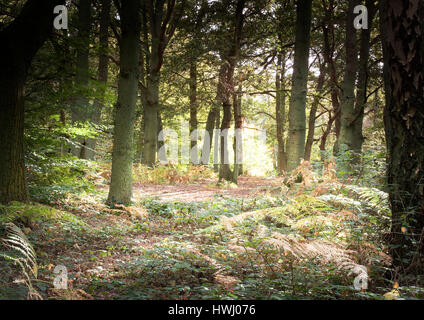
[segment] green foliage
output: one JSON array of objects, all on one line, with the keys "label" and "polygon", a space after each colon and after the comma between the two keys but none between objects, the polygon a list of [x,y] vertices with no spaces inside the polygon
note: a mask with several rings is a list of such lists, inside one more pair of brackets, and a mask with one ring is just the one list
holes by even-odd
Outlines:
[{"label": "green foliage", "polygon": [[70,213],[65,211],[61,211],[51,207],[35,203],[27,203],[13,202],[7,205],[0,205],[0,224],[7,223],[16,222],[25,224],[30,225],[48,222],[69,222],[81,225],[85,225],[85,223],[83,222],[74,215]]},{"label": "green foliage", "polygon": [[204,166],[199,166],[178,164],[160,165],[150,168],[141,164],[134,165],[133,178],[135,182],[158,184],[191,184],[200,181],[198,180],[215,178],[215,173],[210,169]]},{"label": "green foliage", "polygon": [[67,157],[46,157],[45,155],[33,153],[27,165],[28,173],[28,182],[30,195],[33,199],[46,204],[54,203],[64,199],[68,194],[76,194],[84,192],[91,192],[95,191],[93,183],[86,177],[87,173],[99,170],[95,164],[84,160]]},{"label": "green foliage", "polygon": [[337,175],[342,179],[349,179],[355,184],[371,187],[382,187],[385,185],[386,169],[386,156],[385,151],[375,147],[366,149],[360,154],[347,150],[341,150],[336,158],[337,167]]}]

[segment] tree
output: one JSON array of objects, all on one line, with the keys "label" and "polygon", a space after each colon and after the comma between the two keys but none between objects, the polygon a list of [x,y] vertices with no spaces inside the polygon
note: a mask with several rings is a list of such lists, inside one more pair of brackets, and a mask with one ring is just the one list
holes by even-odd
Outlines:
[{"label": "tree", "polygon": [[240,53],[241,40],[244,20],[244,16],[243,12],[245,5],[245,0],[238,0],[235,9],[233,31],[229,40],[229,48],[223,53],[221,67],[223,77],[220,78],[220,92],[219,97],[222,107],[223,113],[223,117],[221,125],[221,133],[220,144],[221,148],[220,153],[220,161],[219,180],[224,179],[228,181],[234,181],[234,174],[231,172],[228,155],[228,131],[231,126],[232,115],[231,108],[231,98],[234,91],[234,72]]},{"label": "tree", "polygon": [[25,175],[26,173],[24,161],[24,86],[29,68],[34,57],[48,37],[52,30],[54,17],[53,12],[54,7],[64,2],[57,0],[28,0],[23,7],[21,12],[17,18],[0,32],[0,40],[3,56],[0,60],[0,106],[2,113],[0,121],[0,203],[6,203],[12,201],[26,201],[28,197]]},{"label": "tree", "polygon": [[381,26],[383,38],[386,99],[385,122],[388,156],[388,180],[392,219],[390,248],[393,259],[393,264],[399,272],[414,274],[423,270],[422,260],[424,253],[424,246],[423,242],[424,228],[424,114],[424,2],[417,0],[400,0],[396,1],[383,1],[381,11]]},{"label": "tree", "polygon": [[358,4],[358,0],[349,0],[346,23],[346,37],[345,42],[346,54],[344,75],[342,87],[341,108],[341,121],[340,134],[335,144],[334,150],[336,154],[340,151],[339,147],[342,145],[346,146],[348,149],[352,149],[351,143],[354,136],[352,125],[355,117],[355,89],[357,70],[357,47],[356,30],[354,26],[354,18],[355,20],[354,7]]},{"label": "tree", "polygon": [[278,151],[277,155],[278,161],[278,168],[280,173],[286,172],[287,166],[287,154],[286,154],[284,137],[286,116],[286,101],[285,80],[286,62],[286,58],[283,53],[279,52],[277,56],[277,69],[275,82],[276,92],[276,106],[275,104],[276,112],[275,110],[276,118],[276,127],[277,135],[276,133]]},{"label": "tree", "polygon": [[145,64],[147,68],[145,73],[146,80],[141,82],[142,94],[146,96],[143,100],[144,104],[143,122],[144,128],[144,149],[143,162],[150,167],[156,163],[156,157],[158,140],[159,92],[161,69],[163,64],[165,50],[175,32],[178,23],[183,12],[185,1],[181,2],[179,10],[176,9],[176,0],[143,0],[143,7],[148,14],[143,15],[143,25],[145,29],[144,36],[146,63]]},{"label": "tree", "polygon": [[287,168],[289,172],[296,168],[304,156],[306,129],[306,98],[307,92],[308,64],[310,41],[311,18],[312,12],[312,0],[299,0],[297,4],[296,32],[295,49],[291,92],[289,112],[288,116],[289,120],[289,128],[287,144]]},{"label": "tree", "polygon": [[326,67],[325,63],[320,63],[320,72],[317,81],[316,90],[316,94],[313,100],[310,111],[308,123],[308,131],[305,148],[305,153],[304,158],[306,161],[310,161],[313,143],[314,141],[315,128],[315,124],[317,116],[317,112],[323,89],[325,80],[326,71]]},{"label": "tree", "polygon": [[132,193],[132,175],[133,153],[133,139],[137,96],[139,76],[138,65],[139,67],[139,42],[141,25],[140,12],[140,1],[123,1],[120,9],[121,27],[120,50],[120,72],[118,86],[118,99],[115,108],[114,141],[112,159],[112,166],[111,181],[108,199],[108,203],[112,204],[119,203],[127,204],[131,203]]},{"label": "tree", "polygon": [[[99,82],[98,91],[94,103],[91,118],[94,124],[99,124],[101,119],[101,113],[104,106],[104,102],[106,89],[108,78],[109,54],[109,30],[110,20],[111,0],[100,0],[101,4],[99,34],[98,70],[98,74],[97,78]],[[96,139],[87,139],[87,151],[86,149],[87,158],[92,159],[94,158],[94,152],[96,149]]]},{"label": "tree", "polygon": [[369,71],[369,63],[371,39],[372,22],[376,11],[376,6],[373,0],[366,0],[366,6],[368,10],[368,28],[361,30],[361,35],[359,55],[359,62],[356,100],[355,107],[355,116],[352,122],[353,130],[353,139],[349,144],[354,152],[361,153],[364,140],[363,133],[363,123],[365,110],[368,99]]},{"label": "tree", "polygon": [[[91,0],[80,0],[78,8],[78,24],[77,47],[77,57],[75,83],[77,92],[72,109],[72,122],[83,122],[90,119],[89,98],[88,100],[87,89],[90,75],[89,66],[90,39],[91,23]],[[85,159],[91,158],[94,156],[94,152],[87,152],[87,140],[84,139],[78,142],[82,145],[79,147],[73,147],[73,155]]]},{"label": "tree", "polygon": [[376,11],[374,1],[369,0],[365,3],[368,10],[368,28],[362,29],[361,34],[359,57],[358,61],[356,30],[354,27],[354,20],[355,16],[354,11],[355,6],[360,2],[356,1],[349,1],[348,15],[346,29],[346,59],[345,72],[342,91],[341,111],[340,134],[339,139],[336,143],[335,148],[336,153],[339,149],[339,145],[344,145],[346,150],[350,150],[359,153],[362,151],[363,138],[362,131],[363,118],[367,100],[368,70],[368,63],[370,51],[370,38],[373,18]]}]

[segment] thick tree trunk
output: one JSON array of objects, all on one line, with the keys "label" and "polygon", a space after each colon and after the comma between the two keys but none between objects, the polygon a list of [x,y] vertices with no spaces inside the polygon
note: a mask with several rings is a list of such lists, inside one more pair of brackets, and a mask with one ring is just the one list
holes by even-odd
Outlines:
[{"label": "thick tree trunk", "polygon": [[[74,104],[72,107],[72,122],[82,122],[90,120],[91,111],[89,108],[89,103],[87,95],[87,89],[89,78],[89,47],[91,24],[91,0],[80,0],[78,7],[78,25],[77,48],[77,58],[75,84],[77,93],[74,99]],[[88,159],[90,155],[94,155],[94,153],[88,153],[86,147],[87,143],[87,139],[83,139],[77,142],[82,146],[73,147],[73,155],[83,159]]]},{"label": "thick tree trunk", "polygon": [[[100,26],[99,35],[99,51],[98,74],[98,80],[100,84],[93,107],[92,120],[93,124],[99,124],[101,120],[101,113],[104,106],[104,99],[108,78],[108,67],[109,59],[108,50],[109,30],[110,18],[111,0],[102,0],[101,3]],[[86,154],[88,159],[95,159],[96,139],[87,139],[87,149]]]},{"label": "thick tree trunk", "polygon": [[324,84],[325,78],[325,68],[326,70],[325,64],[321,64],[320,69],[320,73],[317,81],[317,85],[316,90],[317,94],[314,98],[311,108],[309,116],[308,127],[308,133],[305,148],[305,154],[304,158],[306,161],[310,161],[312,148],[314,140],[315,130],[316,115],[321,97],[320,96],[322,92]]},{"label": "thick tree trunk", "polygon": [[334,147],[335,154],[343,150],[353,150],[352,142],[354,137],[355,104],[355,88],[357,72],[357,48],[356,41],[357,43],[356,31],[354,24],[355,15],[353,10],[358,3],[358,0],[349,0],[346,24],[346,38],[345,42],[346,54],[344,78],[342,86],[341,113],[340,134]]},{"label": "thick tree trunk", "polygon": [[383,1],[382,22],[386,28],[384,48],[387,80],[387,119],[386,127],[388,150],[388,180],[390,200],[392,211],[392,223],[390,247],[394,265],[399,273],[422,274],[423,270],[424,245],[423,241],[424,233],[424,86],[424,1],[398,0],[400,1]]},{"label": "thick tree trunk", "polygon": [[306,106],[307,84],[308,74],[308,63],[310,43],[311,16],[312,8],[312,0],[298,0],[297,5],[296,38],[295,43],[295,52],[293,70],[292,92],[291,93],[289,113],[289,129],[287,149],[287,168],[290,173],[293,170],[300,164],[300,160],[304,158],[306,127],[306,116],[305,112]]},{"label": "thick tree trunk", "polygon": [[132,193],[132,175],[133,153],[133,138],[139,74],[138,70],[139,60],[140,16],[139,10],[140,6],[140,1],[123,1],[121,9],[121,24],[120,57],[120,73],[118,87],[118,99],[116,105],[114,137],[113,153],[112,158],[112,166],[111,183],[108,198],[108,204],[120,203],[127,204],[131,203]]},{"label": "thick tree trunk", "polygon": [[285,66],[286,64],[285,57],[280,53],[277,58],[277,69],[275,82],[276,88],[276,121],[277,151],[278,171],[279,169],[280,174],[284,173],[287,169],[287,161],[285,149],[284,133],[285,131],[286,104],[285,102],[286,98],[285,87]]},{"label": "thick tree trunk", "polygon": [[48,37],[52,29],[54,16],[53,9],[56,5],[61,4],[65,1],[51,0],[29,0],[25,4],[19,16],[8,26],[0,32],[1,49],[3,56],[0,62],[0,108],[2,112],[0,120],[0,203],[7,203],[11,201],[26,201],[28,197],[25,175],[24,154],[24,86],[29,68],[33,58]]}]

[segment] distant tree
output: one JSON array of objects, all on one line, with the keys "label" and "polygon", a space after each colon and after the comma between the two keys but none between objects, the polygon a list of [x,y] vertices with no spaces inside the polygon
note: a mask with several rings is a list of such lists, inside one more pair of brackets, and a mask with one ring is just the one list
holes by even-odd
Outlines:
[{"label": "distant tree", "polygon": [[143,121],[144,147],[143,161],[146,165],[151,166],[155,164],[158,144],[159,111],[159,96],[161,69],[163,64],[165,51],[174,34],[182,15],[185,4],[184,0],[177,5],[176,0],[142,0],[143,12],[143,32],[144,52],[143,65],[145,69],[143,72],[144,77],[140,83],[142,95],[144,95],[143,101],[144,105]]},{"label": "distant tree", "polygon": [[[97,79],[99,82],[98,90],[91,113],[91,119],[94,124],[100,124],[102,110],[104,106],[105,95],[108,78],[109,60],[109,30],[110,22],[111,0],[101,0],[99,28],[99,42]],[[88,159],[93,159],[96,148],[96,139],[86,139]]]},{"label": "distant tree", "polygon": [[[83,122],[89,120],[91,111],[89,107],[89,102],[87,90],[90,75],[89,64],[90,41],[91,23],[91,0],[80,0],[78,4],[78,30],[76,47],[77,55],[75,85],[77,91],[71,111],[72,111],[72,122]],[[93,158],[94,154],[86,148],[87,144],[86,138],[79,141],[80,146],[74,146],[72,151],[74,156],[79,157],[84,159]]]}]

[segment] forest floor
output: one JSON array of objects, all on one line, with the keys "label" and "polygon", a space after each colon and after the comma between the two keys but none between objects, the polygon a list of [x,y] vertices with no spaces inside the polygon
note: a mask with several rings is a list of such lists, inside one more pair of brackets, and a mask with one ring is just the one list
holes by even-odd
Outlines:
[{"label": "forest floor", "polygon": [[219,187],[216,183],[216,179],[211,178],[207,179],[199,179],[196,184],[159,185],[155,184],[135,184],[134,189],[136,197],[143,197],[148,196],[159,197],[161,201],[180,201],[185,202],[202,201],[214,199],[216,196],[227,197],[235,197],[246,198],[268,193],[274,188],[274,193],[277,193],[279,188],[282,184],[282,177],[276,177],[267,178],[259,177],[243,176],[238,179],[237,186],[230,185],[226,188]]},{"label": "forest floor", "polygon": [[[380,237],[388,228],[388,210],[384,193],[372,188],[362,188],[335,181],[309,181],[287,188],[279,178],[240,177],[239,185],[227,184],[217,185],[214,177],[201,177],[196,180],[157,184],[146,181],[137,181],[134,185],[135,201],[133,207],[117,206],[112,208],[104,204],[107,193],[105,175],[96,174],[96,190],[72,196],[49,206],[34,203],[13,205],[4,209],[14,222],[23,228],[37,255],[37,278],[31,277],[32,297],[38,294],[45,299],[369,299],[385,299],[384,294],[395,284],[380,277],[391,261]],[[28,292],[24,276],[19,284],[16,274],[3,269],[6,274],[0,284],[0,297],[25,298]],[[69,282],[67,290],[53,288],[56,265],[65,265]],[[357,291],[352,284],[362,272],[368,272],[368,290]],[[422,298],[424,292],[421,288],[399,287],[403,294],[415,298]]]}]

